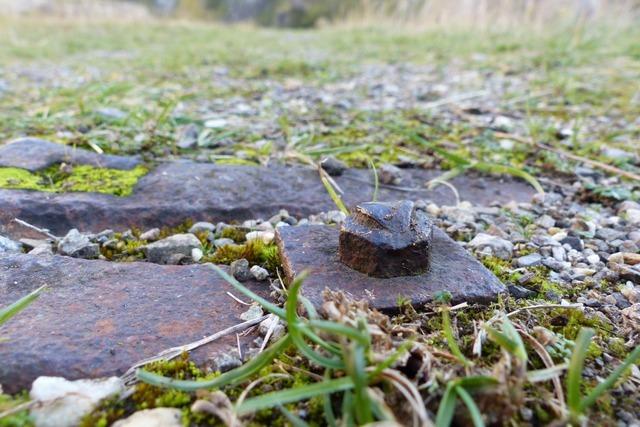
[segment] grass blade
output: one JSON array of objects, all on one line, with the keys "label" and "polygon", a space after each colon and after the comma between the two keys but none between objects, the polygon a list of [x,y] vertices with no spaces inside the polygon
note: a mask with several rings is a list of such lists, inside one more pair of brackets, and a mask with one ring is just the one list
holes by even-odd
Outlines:
[{"label": "grass blade", "polygon": [[291,424],[294,427],[308,427],[308,424],[303,420],[289,411],[281,405],[278,405],[278,408],[288,420]]},{"label": "grass blade", "polygon": [[472,365],[471,364],[461,351],[458,345],[454,335],[448,308],[443,308],[442,313],[443,331],[447,341],[449,347],[452,353],[460,362],[466,366]]},{"label": "grass blade", "polygon": [[334,358],[329,358],[319,354],[306,344],[304,340],[300,322],[297,314],[298,296],[305,274],[300,274],[293,282],[289,288],[287,299],[285,305],[285,311],[286,319],[290,335],[293,343],[300,352],[306,357],[315,363],[326,368],[339,369],[344,369],[344,364],[341,360]]},{"label": "grass blade", "polygon": [[289,335],[285,335],[266,350],[242,366],[225,373],[211,380],[199,381],[178,380],[159,375],[143,370],[137,370],[136,375],[139,380],[152,385],[168,388],[172,388],[183,391],[193,391],[203,389],[219,388],[223,386],[241,381],[256,373],[274,359],[278,354],[286,349],[291,343],[291,339]]},{"label": "grass blade", "polygon": [[[326,422],[329,427],[336,427],[337,424],[331,400],[331,396],[328,394],[324,394],[322,397],[323,404],[324,416]],[[326,368],[324,376],[324,381],[329,381],[331,377],[331,370]]]},{"label": "grass blade", "polygon": [[334,203],[339,210],[348,216],[349,211],[344,204],[342,200],[335,190],[331,184],[321,172],[320,175],[321,180],[327,192]]},{"label": "grass blade", "polygon": [[465,404],[469,412],[473,423],[475,427],[484,427],[484,422],[478,407],[473,400],[470,394],[461,386],[455,387],[457,393]]},{"label": "grass blade", "polygon": [[37,299],[40,294],[46,287],[46,285],[44,285],[6,307],[0,310],[0,326],[6,322],[28,306]]},{"label": "grass blade", "polygon": [[535,370],[527,372],[527,380],[532,383],[541,382],[547,381],[560,376],[567,368],[567,364],[563,363],[549,368]]},{"label": "grass blade", "polygon": [[544,190],[536,178],[523,170],[510,166],[505,165],[481,162],[477,162],[472,165],[472,167],[480,171],[489,173],[508,174],[523,179],[533,187],[539,194],[544,194]]},{"label": "grass blade", "polygon": [[592,337],[596,334],[592,328],[582,328],[578,334],[575,345],[569,365],[567,380],[567,403],[570,410],[575,417],[581,412],[581,393],[580,389],[582,380],[582,376],[583,366]]},{"label": "grass blade", "polygon": [[605,380],[597,385],[580,403],[579,410],[583,411],[594,404],[598,398],[608,390],[613,387],[618,380],[625,372],[628,369],[640,359],[640,346],[638,346],[627,356],[621,365],[616,368]]},{"label": "grass blade", "polygon": [[453,419],[456,403],[456,392],[455,390],[457,383],[451,381],[447,386],[446,390],[440,403],[436,417],[435,423],[436,427],[449,427]]},{"label": "grass blade", "polygon": [[[228,283],[244,295],[259,303],[265,309],[283,319],[286,317],[285,311],[281,308],[256,294],[247,288],[215,264],[208,264],[210,268],[211,268],[217,273]],[[307,274],[306,272],[301,272],[298,277],[303,281]]]},{"label": "grass blade", "polygon": [[314,397],[352,389],[354,385],[352,380],[348,377],[329,380],[309,385],[269,393],[246,400],[236,407],[236,411],[238,415],[246,415],[263,409],[270,408],[287,403],[296,402]]},{"label": "grass blade", "polygon": [[370,157],[367,156],[367,160],[370,168],[373,174],[374,180],[374,191],[372,197],[372,202],[376,202],[377,200],[379,188],[379,179],[377,170],[375,165],[373,161]]},{"label": "grass blade", "polygon": [[487,331],[489,338],[495,342],[508,352],[523,361],[527,361],[528,357],[524,344],[519,334],[515,329],[509,319],[505,317],[502,321],[502,331],[496,329],[489,326],[485,326],[485,330]]}]

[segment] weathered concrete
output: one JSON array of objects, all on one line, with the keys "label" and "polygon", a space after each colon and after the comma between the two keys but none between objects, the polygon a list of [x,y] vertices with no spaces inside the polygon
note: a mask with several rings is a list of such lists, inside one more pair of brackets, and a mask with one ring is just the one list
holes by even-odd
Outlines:
[{"label": "weathered concrete", "polygon": [[[5,306],[44,284],[49,286],[34,303],[4,325],[0,330],[0,383],[6,391],[13,392],[26,387],[39,375],[63,376],[69,379],[117,375],[124,373],[135,362],[154,355],[167,348],[189,343],[242,322],[239,315],[248,309],[225,294],[234,290],[210,268],[204,265],[180,266],[165,266],[143,263],[118,263],[84,260],[58,256],[13,255],[0,258],[0,306]],[[236,347],[236,337],[232,334],[192,352],[195,362],[204,362],[212,356]],[[244,284],[263,296],[268,295],[268,285],[250,281]],[[243,345],[254,339],[254,334],[242,339]]]},{"label": "weathered concrete", "polygon": [[302,292],[315,305],[319,307],[322,303],[322,293],[324,289],[341,290],[356,299],[367,299],[372,306],[381,310],[395,311],[399,297],[407,298],[415,305],[420,305],[432,300],[435,294],[442,290],[452,293],[453,302],[488,303],[495,300],[499,294],[506,291],[504,285],[489,271],[462,247],[437,228],[433,229],[431,269],[423,275],[386,278],[371,277],[350,268],[339,261],[337,251],[339,235],[338,229],[330,226],[279,227],[276,234],[276,241],[280,250],[286,278],[288,282],[304,270],[308,270],[310,274],[303,285]]},{"label": "weathered concrete", "polygon": [[416,210],[413,202],[405,200],[400,202],[392,203],[371,202],[358,205],[341,225],[338,252],[340,261],[351,268],[374,277],[391,277],[424,274],[430,269],[433,222],[424,211]]},{"label": "weathered concrete", "polygon": [[[274,165],[269,167],[229,166],[187,161],[178,161],[160,165],[138,181],[131,196],[125,197],[93,193],[45,193],[33,191],[0,189],[0,231],[16,237],[28,237],[26,230],[11,221],[16,217],[38,226],[47,228],[57,235],[63,235],[72,228],[96,232],[106,229],[123,230],[134,226],[145,229],[161,226],[175,226],[187,220],[216,222],[271,217],[281,209],[287,209],[291,215],[300,217],[336,208],[314,169],[288,165]],[[494,202],[527,201],[535,191],[523,181],[471,176],[456,177],[452,182],[458,189],[461,199],[484,205]],[[431,192],[424,187],[426,181],[439,175],[441,171],[412,169],[403,171],[403,187],[381,186],[378,196],[378,201],[429,199],[438,204],[455,204],[455,199],[450,189],[441,185]],[[344,201],[350,206],[372,200],[373,180],[368,170],[346,170],[336,181],[345,192]],[[13,143],[0,148],[0,164],[26,168],[35,168],[50,164],[51,158],[38,160],[38,151],[19,156],[17,150],[31,145]],[[95,163],[112,167],[126,166],[112,156],[102,156],[82,150],[75,150],[75,158],[89,161],[98,155]]]},{"label": "weathered concrete", "polygon": [[54,164],[60,163],[88,165],[107,168],[129,170],[140,164],[139,157],[134,157],[111,155],[103,155],[90,151],[35,138],[23,138],[4,145],[0,145],[0,167],[14,167],[26,169],[32,172],[46,168]]}]

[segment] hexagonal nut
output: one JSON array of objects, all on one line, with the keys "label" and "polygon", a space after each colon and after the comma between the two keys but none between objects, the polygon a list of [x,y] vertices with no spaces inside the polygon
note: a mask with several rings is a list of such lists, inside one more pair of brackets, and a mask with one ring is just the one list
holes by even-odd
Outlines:
[{"label": "hexagonal nut", "polygon": [[381,203],[375,202],[359,204],[341,226],[339,242],[339,258],[342,263],[360,272],[371,276],[384,278],[424,274],[430,269],[433,226],[433,222],[425,212],[417,209],[412,201],[401,201],[393,203]]}]

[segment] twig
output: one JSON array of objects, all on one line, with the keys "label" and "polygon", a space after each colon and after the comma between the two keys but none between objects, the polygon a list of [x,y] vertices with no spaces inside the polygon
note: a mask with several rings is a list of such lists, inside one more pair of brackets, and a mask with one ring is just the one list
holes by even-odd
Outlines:
[{"label": "twig", "polygon": [[270,314],[268,318],[269,318],[269,327],[267,333],[266,333],[259,351],[259,354],[263,352],[270,339],[272,334],[279,322],[277,316],[273,315],[275,314]]},{"label": "twig", "polygon": [[237,297],[232,294],[231,292],[227,291],[226,293],[233,299],[239,303],[248,306],[252,305],[251,304],[243,301]]},{"label": "twig", "polygon": [[544,150],[550,151],[573,160],[584,163],[597,168],[607,171],[616,175],[623,176],[630,179],[640,181],[640,175],[630,172],[629,172],[608,164],[571,153],[567,151],[557,148],[538,142],[533,141],[531,138],[527,138],[503,132],[495,132],[494,135],[498,137],[511,139],[530,145],[534,145]]},{"label": "twig", "polygon": [[[553,368],[555,365],[551,357],[543,345],[535,338],[526,332],[523,327],[518,327],[518,332],[527,340],[528,340],[547,368]],[[556,398],[559,403],[561,413],[556,415],[563,416],[566,412],[565,400],[561,382],[558,377],[554,377],[552,380],[554,387]]]},{"label": "twig", "polygon": [[127,383],[135,377],[135,370],[148,364],[159,361],[166,361],[174,359],[184,352],[188,352],[214,341],[224,336],[239,332],[259,323],[269,316],[265,315],[258,318],[249,320],[233,326],[194,342],[181,346],[174,347],[167,349],[152,357],[140,361],[136,363],[126,371],[122,378]]},{"label": "twig", "polygon": [[42,228],[37,227],[22,220],[18,218],[14,218],[13,221],[25,227],[29,228],[46,236],[52,239],[56,242],[60,240],[60,238],[50,233],[48,229]]},{"label": "twig", "polygon": [[236,333],[236,340],[239,357],[240,360],[244,359],[243,358],[242,354],[242,350],[240,341],[240,337],[238,333]]},{"label": "twig", "polygon": [[15,414],[24,410],[28,410],[39,403],[39,401],[33,400],[35,401],[30,401],[22,403],[5,411],[0,413],[0,420],[11,415]]}]

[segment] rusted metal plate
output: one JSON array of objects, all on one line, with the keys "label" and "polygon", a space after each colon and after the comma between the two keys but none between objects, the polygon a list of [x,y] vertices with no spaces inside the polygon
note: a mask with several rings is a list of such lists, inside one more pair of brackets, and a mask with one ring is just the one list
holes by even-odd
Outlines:
[{"label": "rusted metal plate", "polygon": [[[122,374],[134,363],[168,348],[192,342],[242,322],[239,316],[248,308],[235,301],[226,292],[237,293],[209,267],[203,265],[183,266],[165,266],[143,263],[118,263],[83,260],[59,256],[44,257],[25,255],[0,257],[0,306],[4,306],[46,283],[49,288],[30,306],[0,328],[0,383],[6,391],[13,392],[30,385],[38,375],[62,376],[72,379]],[[231,335],[198,349],[193,354],[195,361],[202,363],[215,354],[236,348],[236,336]],[[247,286],[262,296],[268,296],[268,284],[247,281]],[[250,335],[241,339],[244,346],[257,336]]]},{"label": "rusted metal plate", "polygon": [[4,145],[0,145],[0,167],[15,167],[35,171],[45,168],[57,163],[79,164],[116,169],[130,170],[140,163],[139,157],[108,155],[100,154],[86,150],[35,138],[23,138]]},{"label": "rusted metal plate", "polygon": [[292,281],[301,271],[308,270],[310,274],[303,284],[302,292],[315,305],[319,307],[322,303],[322,293],[325,288],[342,291],[356,299],[367,299],[374,308],[391,312],[397,309],[397,302],[400,297],[409,299],[416,306],[429,302],[440,291],[447,291],[451,293],[454,302],[487,303],[493,301],[506,290],[503,284],[468,252],[439,229],[434,227],[433,234],[430,271],[422,275],[385,278],[371,277],[350,268],[340,262],[337,253],[339,229],[328,226],[299,226],[277,228],[276,239],[280,252],[287,281]]},{"label": "rusted metal plate", "polygon": [[[139,180],[131,197],[122,197],[93,193],[73,193],[55,194],[30,191],[0,189],[0,231],[16,237],[26,237],[24,229],[11,222],[15,216],[37,226],[48,228],[57,235],[63,235],[71,228],[96,232],[109,228],[119,231],[133,226],[144,229],[160,226],[175,226],[187,220],[212,222],[261,218],[266,219],[286,208],[291,215],[301,217],[336,208],[313,169],[291,166],[256,167],[219,165],[187,162],[176,162],[161,165]],[[466,176],[453,179],[462,199],[483,205],[493,202],[529,201],[533,191],[525,182]],[[439,175],[441,171],[408,170],[404,185],[418,189],[409,192],[387,187],[379,189],[378,201],[385,201],[427,199],[439,204],[455,204],[454,196],[448,188],[440,186],[431,191],[424,187],[425,181]],[[348,170],[336,180],[344,192],[344,201],[350,206],[371,200],[373,192],[373,180],[368,170]]]}]

